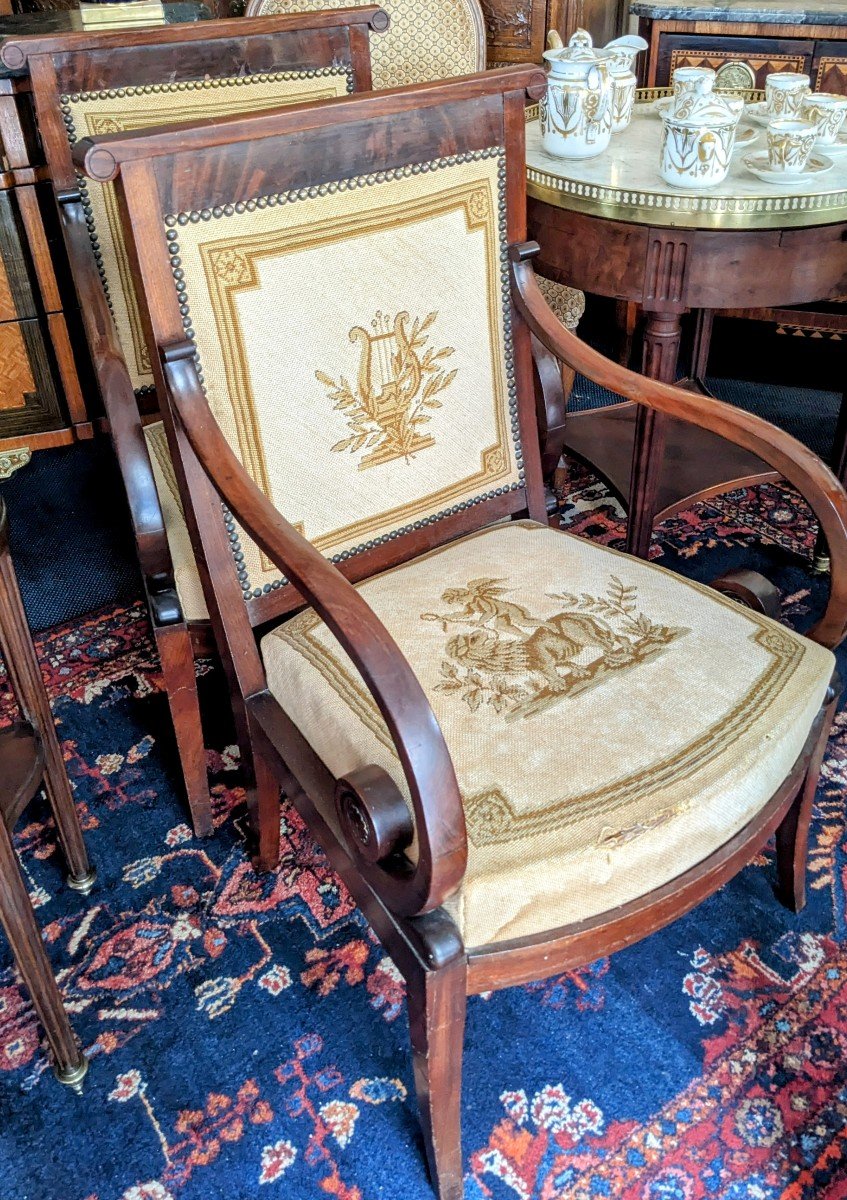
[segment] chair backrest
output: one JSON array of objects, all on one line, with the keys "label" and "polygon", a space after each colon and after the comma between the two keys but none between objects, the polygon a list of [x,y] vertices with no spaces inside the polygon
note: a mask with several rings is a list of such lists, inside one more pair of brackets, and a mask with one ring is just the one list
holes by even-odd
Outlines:
[{"label": "chair backrest", "polygon": [[[478,0],[385,0],[382,6],[390,17],[390,26],[385,36],[374,41],[372,48],[373,87],[378,90],[444,79],[484,70],[486,65],[486,32],[484,16]],[[249,0],[246,11],[248,17],[307,11],[318,0]],[[335,9],[350,0],[320,0],[321,9]]]},{"label": "chair backrest", "polygon": [[[275,506],[351,578],[361,578],[456,536],[517,512],[544,516],[528,333],[511,305],[508,248],[525,237],[524,116],[527,89],[544,83],[539,69],[519,67],[449,82],[283,110],[206,129],[102,139],[77,147],[77,162],[94,178],[117,177],[157,351],[190,339],[211,410],[239,459]],[[299,603],[277,569],[226,516],[226,539],[254,625]],[[213,504],[184,495],[202,540],[215,538]],[[178,475],[185,450],[169,427]]]},{"label": "chair backrest", "polygon": [[[384,14],[373,6],[326,13],[295,14],[262,21],[231,20],[190,25],[25,38],[4,44],[2,56],[7,65],[30,73],[38,121],[52,180],[57,192],[78,187],[71,153],[77,141],[90,136],[205,119],[330,98],[371,88],[368,30],[386,25]],[[82,200],[92,248],[134,389],[140,394],[153,386],[153,377],[112,186],[88,188],[82,181]]]}]

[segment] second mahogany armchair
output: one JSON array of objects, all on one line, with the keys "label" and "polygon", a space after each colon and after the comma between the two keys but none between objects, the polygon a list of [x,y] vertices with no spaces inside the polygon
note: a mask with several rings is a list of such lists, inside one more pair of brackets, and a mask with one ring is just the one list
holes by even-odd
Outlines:
[{"label": "second mahogany armchair", "polygon": [[[253,741],[264,860],[278,850],[280,784],[310,826],[405,978],[418,1102],[432,1178],[441,1200],[462,1197],[460,1095],[466,995],[570,970],[641,938],[693,907],[750,862],[776,833],[778,894],[794,910],[804,904],[806,844],[817,775],[838,692],[832,652],[847,624],[847,497],[828,469],[793,439],[751,415],[617,368],[573,338],[547,307],[535,281],[525,226],[524,105],[546,85],[540,71],[517,69],[269,113],[204,130],[111,136],[76,146],[76,162],[92,179],[116,181],[133,265],[142,283],[150,347],[178,491],[230,683]],[[807,639],[686,578],[547,527],[533,395],[531,336],[568,365],[646,406],[715,430],[767,459],[806,495],[830,544],[834,581],[827,609]]]},{"label": "second mahogany armchair", "polygon": [[60,212],[62,226],[96,378],[124,482],[192,820],[196,834],[210,834],[213,824],[194,657],[215,651],[197,565],[191,549],[162,424],[157,420],[154,378],[133,277],[121,229],[117,198],[111,185],[89,184],[75,172],[71,156],[74,145],[87,136],[226,117],[294,103],[328,99],[371,87],[369,33],[387,27],[385,14],[373,5],[352,9],[152,28],[8,39],[0,51],[5,66],[31,82],[38,124]]}]

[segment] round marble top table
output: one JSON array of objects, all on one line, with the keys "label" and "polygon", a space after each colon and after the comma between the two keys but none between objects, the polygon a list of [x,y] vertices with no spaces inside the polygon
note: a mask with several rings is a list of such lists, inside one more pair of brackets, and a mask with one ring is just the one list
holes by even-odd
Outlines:
[{"label": "round marble top table", "polygon": [[[847,295],[847,150],[832,155],[833,169],[799,186],[763,183],[743,166],[744,156],[765,149],[766,137],[761,126],[753,143],[735,150],[727,180],[705,191],[671,188],[658,172],[662,126],[652,101],[669,94],[665,89],[639,93],[631,128],[613,138],[609,149],[597,158],[581,161],[553,158],[542,149],[538,119],[530,112],[527,130],[528,233],[540,243],[539,272],[585,291],[639,304],[645,313],[643,372],[668,382],[676,379],[681,316],[689,310],[772,308],[821,301]],[[778,478],[766,463],[719,438],[628,403],[568,416],[562,445],[595,467],[621,499],[629,502],[627,545],[630,552],[647,556],[653,524],[695,501],[739,485]],[[742,115],[739,128],[753,123]]]}]

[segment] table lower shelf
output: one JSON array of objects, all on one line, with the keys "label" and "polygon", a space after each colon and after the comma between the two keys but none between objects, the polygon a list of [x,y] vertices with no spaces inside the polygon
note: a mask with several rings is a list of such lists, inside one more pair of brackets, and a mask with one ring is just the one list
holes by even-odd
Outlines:
[{"label": "table lower shelf", "polygon": [[[668,418],[666,441],[659,483],[654,525],[697,502],[736,488],[779,479],[780,475],[759,458],[719,436],[674,418]],[[600,409],[569,414],[566,427],[565,452],[578,458],[603,478],[617,498],[627,508],[630,485],[636,404],[623,403]]]}]

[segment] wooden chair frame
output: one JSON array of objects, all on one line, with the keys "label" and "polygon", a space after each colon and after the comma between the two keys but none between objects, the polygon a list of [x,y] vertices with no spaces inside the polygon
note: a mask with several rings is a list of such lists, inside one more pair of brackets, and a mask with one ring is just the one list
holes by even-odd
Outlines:
[{"label": "wooden chair frame", "polygon": [[186,80],[349,64],[355,91],[371,89],[369,32],[387,29],[387,17],[375,4],[361,8],[152,28],[25,37],[5,42],[0,53],[4,64],[22,75],[19,86],[32,88],[38,124],[58,205],[62,228],[96,378],[127,495],[149,612],[161,663],[194,830],[200,836],[211,834],[213,823],[194,658],[216,652],[209,621],[186,621],[177,594],[162,512],[143,429],[143,420],[101,280],[61,111],[62,94]]},{"label": "wooden chair frame", "polygon": [[[847,625],[847,496],[833,475],[809,450],[766,422],[714,400],[636,375],[592,351],[561,326],[541,297],[530,262],[538,247],[525,242],[524,105],[545,87],[542,74],[521,66],[474,77],[227,121],[213,128],[100,139],[77,147],[76,163],[92,177],[116,179],[130,249],[144,285],[144,302],[171,448],[225,666],[244,712],[262,774],[258,807],[268,858],[278,830],[278,787],[284,788],[406,979],[417,1094],[431,1174],[441,1200],[459,1200],[463,1192],[460,1132],[461,1061],[466,995],[546,977],[585,964],[644,937],[689,910],[743,868],[776,832],[779,895],[795,911],[804,905],[806,846],[815,785],[840,686],[834,678],[800,755],[784,782],[749,823],[704,861],[644,896],[606,913],[539,935],[468,950],[442,903],[461,883],[468,855],[463,807],[449,753],[422,687],[398,647],[352,582],[501,517],[517,514],[545,522],[540,456],[537,449],[530,342],[534,337],[542,364],[551,356],[654,411],[667,412],[713,430],[763,456],[799,489],[814,509],[830,545],[833,574],[828,607],[810,636],[827,645],[839,643]],[[360,170],[460,153],[494,144],[506,146],[507,231],[512,265],[512,330],[526,470],[526,488],[485,502],[334,566],[291,526],[246,474],[213,418],[199,381],[192,342],[186,341],[170,268],[164,216],[320,183],[328,177],[349,177]],[[408,784],[412,814],[391,778],[374,766],[336,780],[269,692],[254,630],[308,602],[348,653],[386,722]],[[267,596],[243,602],[216,500],[220,499],[291,584]],[[413,824],[420,849],[415,863],[406,856]],[[557,402],[555,372],[546,370],[550,403]]]}]

